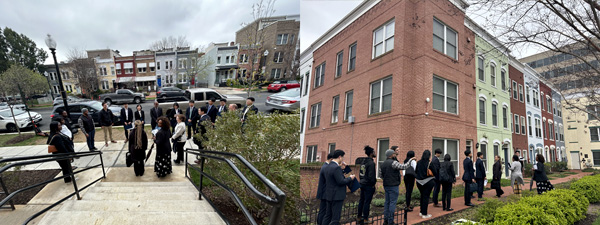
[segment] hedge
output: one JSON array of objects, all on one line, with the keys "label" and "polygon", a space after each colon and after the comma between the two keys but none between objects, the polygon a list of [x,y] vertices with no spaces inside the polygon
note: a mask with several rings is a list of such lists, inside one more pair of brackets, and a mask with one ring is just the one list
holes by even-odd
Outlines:
[{"label": "hedge", "polygon": [[586,176],[576,181],[571,184],[570,189],[577,191],[578,193],[582,193],[589,201],[591,203],[595,203],[600,202],[600,175],[595,175],[593,176]]},{"label": "hedge", "polygon": [[553,217],[545,213],[541,213],[542,209],[528,204],[524,201],[520,201],[516,203],[511,203],[504,206],[498,209],[494,218],[494,223],[492,223],[496,225],[521,224],[551,224],[555,225],[559,224],[557,220]]}]

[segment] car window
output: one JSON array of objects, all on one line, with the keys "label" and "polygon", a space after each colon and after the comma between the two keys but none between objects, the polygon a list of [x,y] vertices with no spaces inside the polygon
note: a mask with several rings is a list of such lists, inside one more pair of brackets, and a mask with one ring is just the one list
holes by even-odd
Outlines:
[{"label": "car window", "polygon": [[297,88],[292,89],[288,90],[287,90],[283,92],[277,94],[278,96],[293,97],[298,97],[300,96],[300,92],[299,90],[301,89]]},{"label": "car window", "polygon": [[167,91],[172,91],[172,88],[165,88],[162,90]]},{"label": "car window", "polygon": [[73,106],[69,106],[69,112],[72,113],[81,113],[81,106],[79,105],[71,105]]},{"label": "car window", "polygon": [[[12,117],[11,110],[2,110],[4,111],[0,111],[0,116],[5,117]],[[18,109],[13,109],[14,115],[19,115],[25,113],[25,111]]]},{"label": "car window", "polygon": [[209,91],[210,92],[206,92],[206,99],[211,99],[215,98],[213,99],[218,100],[222,98],[219,94],[215,92]]},{"label": "car window", "polygon": [[97,111],[103,110],[102,109],[102,103],[98,102],[93,102],[90,104],[90,108],[92,108],[96,110]]},{"label": "car window", "polygon": [[115,93],[120,94],[125,94],[124,90],[117,90],[117,92]]},{"label": "car window", "polygon": [[281,81],[274,81],[273,84],[281,84]]},{"label": "car window", "polygon": [[296,84],[299,82],[295,80],[291,80],[293,81],[289,81],[288,83]]},{"label": "car window", "polygon": [[184,96],[188,98],[189,99],[191,99],[191,93],[190,92],[186,90],[184,94]]},{"label": "car window", "polygon": [[194,93],[195,101],[203,101],[205,100],[204,96],[204,92],[196,92],[198,93]]}]

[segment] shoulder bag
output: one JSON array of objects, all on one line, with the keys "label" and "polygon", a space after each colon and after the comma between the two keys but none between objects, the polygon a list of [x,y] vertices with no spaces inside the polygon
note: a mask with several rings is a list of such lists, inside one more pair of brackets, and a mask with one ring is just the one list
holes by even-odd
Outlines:
[{"label": "shoulder bag", "polygon": [[48,146],[48,153],[51,153],[58,152],[58,150],[55,145],[51,145],[52,141],[56,135],[56,133],[51,139]]},{"label": "shoulder bag", "polygon": [[432,171],[429,167],[430,167],[431,159],[430,161],[427,168],[427,177],[433,177],[434,175]]}]

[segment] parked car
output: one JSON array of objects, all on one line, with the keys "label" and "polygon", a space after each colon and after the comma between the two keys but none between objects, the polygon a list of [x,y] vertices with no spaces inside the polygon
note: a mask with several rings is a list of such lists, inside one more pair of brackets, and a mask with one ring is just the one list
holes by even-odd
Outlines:
[{"label": "parked car", "polygon": [[185,92],[185,91],[176,87],[162,87],[156,92],[157,98],[176,97],[180,96],[184,96]]},{"label": "parked car", "polygon": [[126,89],[119,89],[114,93],[109,93],[100,95],[100,100],[109,104],[116,103],[133,103],[138,104],[145,101],[146,99],[144,94],[142,93],[133,92],[133,91]]},{"label": "parked car", "polygon": [[[82,109],[87,108],[92,116],[96,125],[99,126],[99,113],[102,108],[102,103],[98,101],[93,101],[89,101],[81,102],[75,102],[72,104],[68,104],[70,117],[74,127],[79,127],[77,123],[78,119],[82,114]],[[122,123],[120,120],[120,113],[121,107],[112,106],[107,107],[110,109],[115,117],[114,121],[113,121],[115,125],[121,125]],[[51,116],[51,118],[58,115],[57,110],[60,109],[64,110],[64,105],[56,105],[53,109]]]},{"label": "parked car", "polygon": [[295,80],[285,81],[287,80],[282,80],[278,81],[275,81],[268,86],[267,89],[270,92],[276,92],[288,90],[294,88],[299,88],[300,86],[300,84]]},{"label": "parked car", "polygon": [[268,96],[265,105],[273,108],[278,110],[287,111],[294,111],[300,107],[300,88],[295,88]]},{"label": "parked car", "polygon": [[[0,129],[4,129],[13,132],[17,132],[17,125],[20,129],[34,126],[29,116],[34,120],[36,124],[42,121],[42,117],[39,113],[31,111],[30,110],[29,114],[26,111],[14,108],[16,109],[13,109],[14,119],[10,109],[0,110]],[[15,125],[15,119],[17,123]]]},{"label": "parked car", "polygon": [[[189,100],[195,100],[195,107],[205,106],[212,97],[216,100],[223,99],[227,99],[227,104],[236,104],[240,108],[245,105],[246,99],[238,96],[230,95],[225,95],[221,94],[215,90],[207,88],[195,88],[191,89],[185,90],[185,100],[181,101],[177,101],[181,110],[185,111],[189,106]],[[173,106],[173,102],[165,102],[161,103],[159,102],[159,107],[162,108],[164,113]]]},{"label": "parked car", "polygon": [[[67,96],[67,99],[68,103],[81,101],[85,101],[88,99],[84,99],[72,96]],[[56,97],[53,102],[53,105],[56,105],[63,104],[63,100],[62,97]]]},{"label": "parked car", "polygon": [[0,102],[0,110],[4,109],[8,109],[9,107],[8,108],[8,103],[6,102]]},{"label": "parked car", "polygon": [[189,99],[187,97],[183,96],[177,96],[173,97],[169,97],[157,98],[156,101],[160,103],[169,102],[189,102]]}]

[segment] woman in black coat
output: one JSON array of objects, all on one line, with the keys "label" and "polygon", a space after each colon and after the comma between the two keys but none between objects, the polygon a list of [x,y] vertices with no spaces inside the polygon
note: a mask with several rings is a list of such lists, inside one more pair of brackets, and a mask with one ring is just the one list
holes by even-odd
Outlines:
[{"label": "woman in black coat", "polygon": [[443,211],[454,211],[451,207],[452,184],[456,182],[456,177],[454,167],[452,163],[450,154],[446,154],[444,157],[444,162],[440,163],[440,168],[439,175],[441,183],[442,189],[442,201]]},{"label": "woman in black coat", "polygon": [[[182,114],[183,114],[183,112],[179,107],[179,105],[176,101],[173,105],[173,108],[169,109],[167,112],[167,117],[171,125],[172,124],[177,124],[176,117],[177,115]],[[172,132],[174,132],[175,126],[173,126],[173,128]]]},{"label": "woman in black coat", "polygon": [[[406,205],[407,211],[412,212],[414,207],[410,206],[412,194],[415,184],[415,178],[414,173],[408,173],[406,172],[410,169],[408,169],[403,172],[404,178],[404,183],[406,192],[405,193]],[[405,164],[410,161],[412,162],[409,164],[412,168],[412,172],[416,171],[416,161],[417,160],[411,159],[415,157],[415,153],[412,150],[407,152],[407,156],[405,160],[404,161]]]},{"label": "woman in black coat", "polygon": [[134,123],[135,126],[133,131],[129,133],[129,152],[132,162],[133,160],[134,171],[136,176],[143,176],[144,172],[144,164],[146,156],[145,157],[146,150],[148,146],[148,141],[146,133],[144,131],[144,125],[140,120],[136,120]]},{"label": "woman in black coat", "polygon": [[[420,215],[424,219],[430,218],[432,215],[428,213],[428,206],[431,192],[434,186],[434,179],[437,172],[434,168],[434,166],[430,164],[431,153],[429,150],[425,150],[422,155],[422,159],[417,162],[416,171],[415,170],[416,176],[416,180],[417,186],[421,194],[420,205]],[[429,168],[433,173],[431,176],[426,173]]]},{"label": "woman in black coat", "polygon": [[536,159],[537,162],[532,170],[534,170],[534,178],[532,178],[536,181],[536,185],[537,189],[539,195],[547,191],[549,191],[553,189],[553,187],[549,181],[549,179],[547,178],[544,166],[545,159],[544,159],[543,155],[539,154],[537,154]]},{"label": "woman in black coat", "polygon": [[170,124],[169,120],[165,117],[159,117],[157,125],[160,129],[153,138],[156,145],[156,155],[154,169],[158,177],[164,177],[172,172],[171,155],[171,143],[170,141],[171,137]]},{"label": "woman in black coat", "polygon": [[136,110],[134,114],[134,117],[137,122],[137,120],[141,121],[142,124],[145,124],[145,114],[143,110],[142,111],[142,107],[139,103],[136,107]]},{"label": "woman in black coat", "polygon": [[[55,146],[58,152],[53,152],[52,154],[70,153],[74,152],[73,148],[68,137],[60,132],[62,128],[57,121],[52,121],[50,125],[50,134],[48,138],[47,144]],[[64,178],[65,183],[71,182],[72,180],[70,176],[72,173],[72,168],[69,159],[65,159],[61,160],[57,160],[58,163],[62,170],[63,176],[69,176]]]},{"label": "woman in black coat", "polygon": [[504,193],[504,192],[501,187],[502,166],[502,165],[500,157],[501,156],[496,155],[495,158],[495,162],[493,166],[493,178],[491,184],[491,188],[496,190],[496,195],[499,199]]}]

